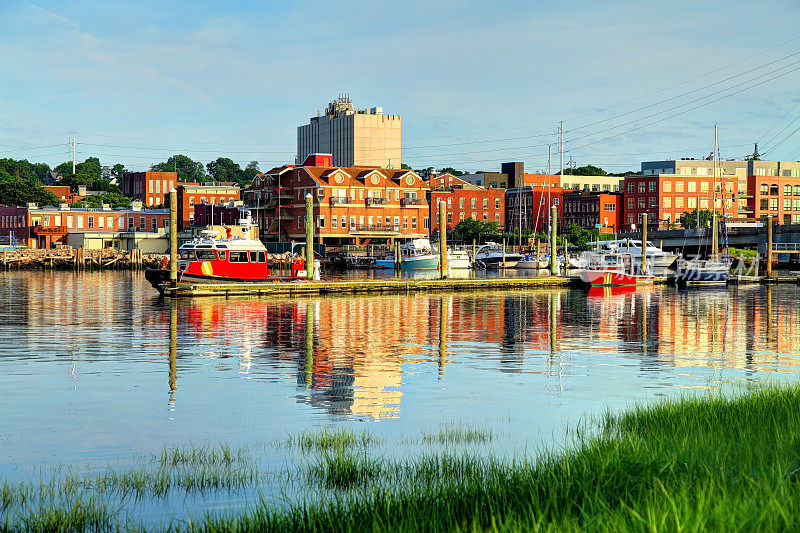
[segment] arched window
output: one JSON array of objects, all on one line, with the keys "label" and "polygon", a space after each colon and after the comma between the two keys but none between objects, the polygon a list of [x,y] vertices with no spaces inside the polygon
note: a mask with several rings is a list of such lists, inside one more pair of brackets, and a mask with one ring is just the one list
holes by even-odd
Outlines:
[{"label": "arched window", "polygon": [[791,195],[792,193],[792,186],[787,184],[788,185],[784,185],[784,195]]},{"label": "arched window", "polygon": [[800,196],[800,185],[795,185],[794,188],[794,195],[796,196]]},{"label": "arched window", "polygon": [[779,195],[779,188],[777,184],[771,184],[770,187],[770,194],[771,196],[775,196]]},{"label": "arched window", "polygon": [[760,186],[760,194],[765,195],[767,195],[769,192],[769,187],[766,183],[762,183]]}]

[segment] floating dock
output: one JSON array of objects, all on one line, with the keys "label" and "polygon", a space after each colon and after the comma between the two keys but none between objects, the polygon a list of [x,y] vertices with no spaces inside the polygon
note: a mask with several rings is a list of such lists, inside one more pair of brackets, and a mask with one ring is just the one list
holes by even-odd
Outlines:
[{"label": "floating dock", "polygon": [[556,276],[547,277],[523,278],[442,279],[420,280],[387,279],[383,280],[311,281],[256,283],[183,284],[173,289],[165,288],[165,296],[186,297],[211,296],[263,296],[286,295],[294,296],[345,293],[368,293],[397,294],[415,292],[452,292],[476,290],[496,290],[559,287],[575,284],[573,279]]}]

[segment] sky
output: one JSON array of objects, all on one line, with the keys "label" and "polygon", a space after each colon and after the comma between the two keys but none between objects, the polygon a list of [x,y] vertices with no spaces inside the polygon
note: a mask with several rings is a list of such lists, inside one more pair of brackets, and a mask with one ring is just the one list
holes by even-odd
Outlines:
[{"label": "sky", "polygon": [[312,2],[88,1],[0,1],[0,156],[56,164],[70,159],[69,138],[76,131],[78,161],[95,154],[105,166],[121,162],[130,170],[144,170],[178,152],[203,162],[226,156],[242,164],[257,159],[262,170],[294,161],[297,129],[338,94],[347,93],[357,108],[382,107],[386,113],[402,115],[403,161],[415,168],[451,166],[464,171],[498,170],[501,161],[524,161],[527,171],[545,171],[551,146],[553,171],[559,168],[558,122],[564,121],[564,162],[598,165],[609,171],[637,170],[641,161],[710,155],[715,122],[718,126],[722,158],[739,158],[752,153],[756,140],[765,160],[800,160],[800,31],[800,1],[748,2],[647,1],[429,2]]}]

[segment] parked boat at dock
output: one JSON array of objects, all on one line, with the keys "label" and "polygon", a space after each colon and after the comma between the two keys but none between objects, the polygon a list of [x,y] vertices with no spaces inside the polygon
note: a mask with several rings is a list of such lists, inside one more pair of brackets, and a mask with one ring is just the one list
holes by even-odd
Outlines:
[{"label": "parked boat at dock", "polygon": [[729,278],[730,266],[727,262],[716,260],[686,259],[681,259],[678,263],[677,273],[675,279],[677,283],[682,284],[726,284]]},{"label": "parked boat at dock", "polygon": [[[434,253],[429,239],[414,239],[401,246],[401,256],[400,258],[401,270],[426,270],[437,269],[439,266],[439,255]],[[387,254],[384,258],[375,260],[375,267],[393,269],[395,261],[393,254]]]},{"label": "parked boat at dock", "polygon": [[516,266],[519,261],[523,258],[522,254],[511,252],[507,250],[503,253],[503,245],[492,242],[487,242],[476,250],[475,259],[476,263],[480,262],[485,268],[512,268]]},{"label": "parked boat at dock", "polygon": [[655,277],[647,273],[642,273],[641,268],[636,266],[632,254],[624,253],[598,253],[588,252],[583,256],[587,261],[587,268],[580,271],[580,280],[592,287],[636,286],[652,284]]},{"label": "parked boat at dock", "polygon": [[[289,276],[274,276],[268,265],[266,248],[260,240],[244,238],[217,238],[216,233],[212,231],[204,231],[195,239],[182,245],[178,250],[178,283],[219,283],[287,281],[306,279],[305,259],[295,258],[291,263]],[[146,269],[145,276],[152,286],[162,293],[169,282],[170,271],[166,261],[160,269]]]},{"label": "parked boat at dock", "polygon": [[472,262],[469,253],[465,250],[454,249],[448,248],[447,255],[447,261],[448,267],[452,270],[464,270],[472,268]]},{"label": "parked boat at dock", "polygon": [[[630,254],[634,260],[635,266],[641,268],[642,262],[642,240],[624,238],[619,240],[599,241],[599,253],[623,253]],[[665,275],[669,269],[674,266],[678,258],[678,255],[666,252],[649,241],[646,244],[646,253],[648,269],[654,275]]]}]

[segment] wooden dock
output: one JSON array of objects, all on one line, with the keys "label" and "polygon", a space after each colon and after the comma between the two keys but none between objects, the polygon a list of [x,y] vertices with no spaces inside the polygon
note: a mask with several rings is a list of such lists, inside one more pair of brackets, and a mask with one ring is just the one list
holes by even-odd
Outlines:
[{"label": "wooden dock", "polygon": [[285,295],[294,296],[344,293],[353,294],[359,293],[398,294],[416,292],[452,292],[478,290],[495,290],[562,287],[575,283],[571,279],[557,276],[549,277],[520,278],[443,279],[421,280],[388,279],[384,280],[318,281],[255,283],[187,284],[181,284],[175,289],[167,289],[164,295],[180,297],[215,296],[266,296]]}]

